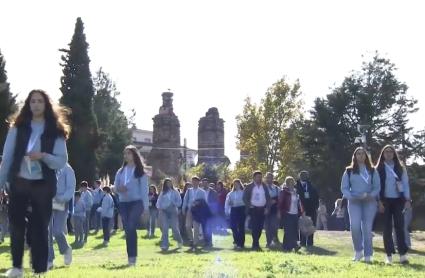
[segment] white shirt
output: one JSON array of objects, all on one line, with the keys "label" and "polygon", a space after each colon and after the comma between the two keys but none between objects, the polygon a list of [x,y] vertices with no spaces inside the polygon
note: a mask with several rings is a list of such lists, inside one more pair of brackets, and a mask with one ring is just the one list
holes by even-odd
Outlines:
[{"label": "white shirt", "polygon": [[298,214],[298,197],[296,193],[295,192],[291,192],[291,203],[290,208],[288,213],[291,214]]},{"label": "white shirt", "polygon": [[266,198],[264,189],[262,185],[258,186],[259,185],[254,184],[254,187],[252,191],[251,201],[251,205],[257,207],[262,207],[266,206]]}]

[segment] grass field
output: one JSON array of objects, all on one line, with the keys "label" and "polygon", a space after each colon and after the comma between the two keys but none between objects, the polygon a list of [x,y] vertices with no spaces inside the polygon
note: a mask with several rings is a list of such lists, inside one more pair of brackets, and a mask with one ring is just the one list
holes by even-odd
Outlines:
[{"label": "grass field", "polygon": [[[101,234],[91,236],[87,245],[80,249],[75,249],[73,253],[73,264],[69,267],[64,267],[62,255],[56,255],[55,268],[47,273],[46,277],[94,277],[98,278],[111,277],[246,277],[384,277],[425,277],[425,233],[413,233],[413,243],[414,249],[410,254],[410,265],[405,266],[395,263],[391,266],[386,266],[383,262],[384,258],[382,236],[377,234],[374,238],[375,260],[371,265],[360,262],[355,263],[351,261],[352,255],[351,238],[349,232],[326,232],[320,231],[316,233],[316,247],[309,250],[303,249],[298,253],[283,253],[277,250],[273,251],[264,248],[262,252],[242,251],[232,251],[232,236],[214,236],[214,249],[208,252],[201,250],[190,252],[187,247],[176,251],[176,244],[171,240],[173,244],[168,252],[161,252],[159,248],[159,237],[151,239],[142,238],[146,231],[139,231],[139,255],[136,267],[130,268],[126,266],[127,260],[124,241],[122,232],[115,234],[111,239],[110,245],[105,248],[101,245],[102,241]],[[4,273],[11,265],[9,246],[7,239],[0,247],[0,272]],[[28,262],[28,256],[26,252],[25,267],[26,277],[31,275]],[[251,245],[251,238],[248,234],[246,247]],[[264,246],[265,235],[262,234],[262,246]],[[394,261],[398,262],[398,256],[394,256]],[[70,237],[70,243],[74,240]],[[158,237],[161,232],[157,231]]]}]

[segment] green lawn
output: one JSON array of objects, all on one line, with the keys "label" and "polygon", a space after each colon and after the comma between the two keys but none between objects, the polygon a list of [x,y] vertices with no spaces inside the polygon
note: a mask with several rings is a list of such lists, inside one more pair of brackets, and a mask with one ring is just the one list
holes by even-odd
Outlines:
[{"label": "green lawn", "polygon": [[[136,268],[126,268],[127,259],[122,231],[113,236],[109,247],[105,248],[101,247],[102,239],[101,234],[91,236],[87,245],[81,249],[74,249],[73,264],[69,267],[63,266],[63,257],[57,255],[54,269],[48,272],[47,277],[168,277],[289,277],[293,276],[306,277],[417,277],[425,277],[425,233],[413,233],[413,250],[410,255],[410,265],[404,266],[397,263],[387,267],[383,262],[384,258],[382,236],[377,234],[374,238],[375,254],[373,264],[355,263],[351,262],[352,254],[350,233],[344,232],[316,232],[316,247],[310,250],[301,249],[300,254],[290,253],[284,253],[265,249],[261,252],[241,251],[237,252],[232,250],[232,236],[214,236],[214,249],[209,252],[189,252],[187,246],[180,250],[175,250],[176,245],[172,240],[171,250],[166,253],[161,252],[158,245],[160,238],[148,239],[141,239],[146,231],[139,231],[139,256]],[[8,240],[0,246],[0,272],[3,273],[11,265]],[[247,247],[251,242],[250,235],[247,235]],[[26,275],[31,275],[30,269],[26,268]],[[24,267],[28,267],[27,255]],[[399,256],[395,256],[393,261],[397,262]],[[264,247],[265,236],[263,233],[262,239]]]}]

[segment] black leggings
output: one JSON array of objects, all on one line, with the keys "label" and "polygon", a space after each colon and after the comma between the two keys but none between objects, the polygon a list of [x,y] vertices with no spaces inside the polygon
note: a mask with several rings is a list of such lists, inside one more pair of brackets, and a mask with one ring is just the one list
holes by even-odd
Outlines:
[{"label": "black leggings", "polygon": [[[27,241],[31,246],[32,266],[35,273],[42,273],[47,271],[48,249],[48,227],[52,212],[52,200],[54,193],[54,188],[48,185],[42,180],[29,180],[17,178],[15,183],[11,185],[9,205],[9,215],[11,239],[11,248],[13,267],[22,268],[22,263],[24,251],[24,246],[25,236],[27,236]],[[27,222],[26,217],[29,221],[28,233],[26,235]],[[28,207],[32,208],[28,214]]]}]

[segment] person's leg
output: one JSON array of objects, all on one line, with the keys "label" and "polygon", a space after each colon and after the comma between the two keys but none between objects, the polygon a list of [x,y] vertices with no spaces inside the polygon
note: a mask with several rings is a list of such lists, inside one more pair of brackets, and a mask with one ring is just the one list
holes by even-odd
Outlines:
[{"label": "person's leg", "polygon": [[244,248],[245,240],[245,221],[246,217],[245,212],[245,207],[241,207],[237,210],[239,210],[238,225],[238,231],[239,247]]},{"label": "person's leg", "polygon": [[30,201],[32,208],[32,212],[30,216],[31,220],[31,238],[33,239],[31,245],[32,265],[35,273],[42,273],[47,271],[48,251],[48,227],[52,214],[52,207],[53,189],[42,181],[35,182],[32,182],[32,186],[30,192]]},{"label": "person's leg", "polygon": [[264,227],[266,235],[266,243],[267,247],[272,243],[271,228],[271,216],[270,214],[266,216],[265,215]]},{"label": "person's leg", "polygon": [[109,228],[110,222],[110,218],[106,217],[102,217],[102,221],[103,237],[105,243],[108,243],[110,239],[110,226]]},{"label": "person's leg", "polygon": [[199,242],[201,225],[200,223],[192,219],[193,227],[194,236],[193,234],[193,246],[197,246]]},{"label": "person's leg", "polygon": [[259,240],[260,220],[258,214],[258,210],[252,207],[250,216],[251,216],[252,235],[252,248],[259,248]]},{"label": "person's leg", "polygon": [[[377,209],[377,202],[375,201],[368,201],[370,202],[365,202],[363,203],[362,212],[362,227],[364,246],[364,255],[365,257],[369,257],[373,255],[373,246],[372,239],[373,241],[372,232],[372,228],[374,220],[376,215]],[[390,237],[391,239],[391,234]]]},{"label": "person's leg", "polygon": [[296,215],[288,215],[289,224],[288,227],[288,244],[289,250],[291,250],[297,247],[297,240],[298,222],[298,216]]},{"label": "person's leg", "polygon": [[230,217],[230,225],[232,232],[234,244],[236,244],[238,247],[240,243],[238,225],[238,215],[237,208],[231,208]]},{"label": "person's leg", "polygon": [[280,243],[279,242],[278,235],[279,224],[279,220],[277,214],[278,213],[273,213],[275,214],[272,214],[271,229],[271,231],[272,241],[276,244]]},{"label": "person's leg", "polygon": [[383,238],[385,251],[387,256],[392,256],[395,252],[394,244],[392,236],[393,228],[393,211],[394,213],[393,203],[391,199],[387,199],[385,202],[384,221],[384,225]]},{"label": "person's leg", "polygon": [[[309,246],[313,246],[314,244],[314,232],[313,234],[307,237],[306,238],[306,245]],[[311,211],[309,215],[307,216],[310,216],[314,224],[316,221],[317,217],[317,213],[315,211]]]},{"label": "person's leg", "polygon": [[137,256],[137,226],[141,215],[142,215],[144,207],[143,208],[143,203],[141,200],[139,201],[130,202],[128,216],[128,220],[126,234],[127,247],[128,257],[131,258],[136,258]]},{"label": "person's leg", "polygon": [[205,246],[208,247],[212,247],[212,233],[215,226],[216,228],[216,220],[213,218],[209,218],[203,221],[202,227],[204,232],[204,236]]},{"label": "person's leg", "polygon": [[161,243],[160,245],[161,249],[166,250],[168,250],[169,246],[169,233],[168,235],[169,227],[169,219],[167,211],[163,210],[162,209],[160,219],[162,236],[161,237]]},{"label": "person's leg", "polygon": [[87,242],[90,229],[89,228],[90,220],[90,216],[91,210],[87,210],[89,211],[86,211],[86,215],[84,227],[84,242]]},{"label": "person's leg", "polygon": [[51,219],[49,223],[48,232],[48,263],[53,263],[54,259],[55,259],[53,243],[53,227],[54,217],[54,213],[52,213],[52,215]]},{"label": "person's leg", "polygon": [[285,251],[290,251],[290,230],[289,232],[290,226],[290,221],[288,215],[290,214],[285,213],[283,216],[283,220],[284,234],[282,244],[282,249]]},{"label": "person's leg", "polygon": [[404,255],[408,252],[408,247],[406,245],[404,229],[404,217],[403,213],[404,207],[404,203],[403,199],[399,198],[400,199],[395,200],[394,207],[394,224],[396,233],[397,241],[397,248],[400,255]]},{"label": "person's leg", "polygon": [[29,202],[29,185],[18,178],[16,184],[12,185],[10,194],[9,195],[9,208],[8,212],[9,216],[10,233],[11,249],[13,267],[18,268],[22,268],[22,261],[24,252],[25,230],[27,224],[25,218],[27,214],[27,209]]},{"label": "person's leg", "polygon": [[189,209],[186,214],[185,225],[187,237],[191,244],[192,245],[193,245],[194,237],[192,229],[193,223],[192,215]]},{"label": "person's leg", "polygon": [[85,217],[78,216],[74,219],[76,219],[75,226],[75,230],[76,240],[77,244],[83,244],[84,242],[84,233]]},{"label": "person's leg", "polygon": [[361,222],[362,211],[362,207],[360,202],[356,201],[349,201],[348,208],[350,219],[351,235],[352,237],[353,247],[356,252],[362,252],[363,250]]},{"label": "person's leg", "polygon": [[60,254],[65,254],[65,253],[70,247],[67,242],[65,234],[67,215],[68,214],[67,210],[63,211],[54,211],[53,214],[53,235],[58,245]]},{"label": "person's leg", "polygon": [[173,235],[173,238],[180,244],[184,243],[179,229],[178,211],[175,209],[174,209],[170,212],[170,216],[169,220]]},{"label": "person's leg", "polygon": [[412,215],[412,209],[410,208],[411,209],[406,209],[403,215],[404,217],[404,227],[405,239],[406,245],[408,249],[411,249],[411,239],[409,229],[410,223],[411,225]]}]

